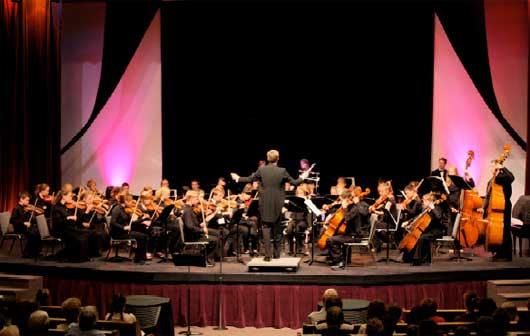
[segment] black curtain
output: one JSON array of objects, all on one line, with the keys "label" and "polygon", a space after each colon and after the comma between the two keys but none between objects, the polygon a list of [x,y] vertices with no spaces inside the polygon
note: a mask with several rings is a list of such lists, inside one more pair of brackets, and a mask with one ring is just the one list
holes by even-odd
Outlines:
[{"label": "black curtain", "polygon": [[59,27],[56,12],[60,9],[59,5],[40,0],[25,0],[16,4],[9,0],[0,0],[0,156],[0,211],[11,211],[17,201],[17,193],[26,190],[32,192],[33,187],[38,183],[45,182],[55,187],[60,185],[60,106],[59,93],[60,87]]},{"label": "black curtain", "polygon": [[521,148],[526,151],[526,142],[509,123],[504,117],[498,104],[494,90],[489,63],[486,32],[484,2],[483,0],[458,0],[454,1],[436,1],[436,12],[453,47],[477,89],[492,112],[499,122]]},{"label": "black curtain", "polygon": [[75,136],[61,149],[61,154],[67,151],[86,133],[101,111],[114,91],[127,67],[159,7],[158,1],[126,1],[116,0],[107,2],[106,10],[104,40],[101,72],[98,90],[94,106],[91,114],[88,120]]},{"label": "black curtain", "polygon": [[228,177],[231,171],[246,175],[254,171],[268,149],[277,148],[280,152],[280,163],[293,175],[298,175],[298,162],[302,157],[318,164],[314,169],[321,172],[323,193],[327,193],[338,176],[354,176],[358,184],[374,189],[378,178],[392,178],[396,188],[402,188],[412,178],[420,178],[430,173],[432,113],[432,83],[434,18],[431,3],[405,2],[233,2],[229,3],[173,2],[164,3],[161,10],[163,173],[174,187],[189,185],[190,179],[199,178],[206,189],[220,176]]}]

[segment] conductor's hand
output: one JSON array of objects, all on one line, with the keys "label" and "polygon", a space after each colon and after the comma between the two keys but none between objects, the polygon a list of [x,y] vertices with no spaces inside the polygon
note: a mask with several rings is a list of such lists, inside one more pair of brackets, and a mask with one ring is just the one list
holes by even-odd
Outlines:
[{"label": "conductor's hand", "polygon": [[235,173],[230,173],[231,177],[234,181],[238,182],[239,179],[239,175]]}]

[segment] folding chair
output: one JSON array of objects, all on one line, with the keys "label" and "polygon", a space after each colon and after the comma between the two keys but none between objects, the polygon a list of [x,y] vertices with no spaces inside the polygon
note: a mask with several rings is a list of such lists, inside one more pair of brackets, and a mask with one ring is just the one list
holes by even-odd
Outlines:
[{"label": "folding chair", "polygon": [[61,238],[55,237],[50,235],[48,225],[46,219],[44,215],[39,215],[34,218],[36,218],[37,226],[41,239],[42,244],[46,245],[46,249],[44,252],[44,256],[47,256],[49,245],[53,246],[51,252],[53,256],[55,252],[55,246],[58,244],[62,244]]},{"label": "folding chair", "polygon": [[19,240],[21,253],[23,253],[24,248],[23,247],[23,242],[25,238],[23,234],[15,233],[12,227],[9,222],[11,216],[9,212],[2,212],[0,215],[0,227],[2,235],[2,238],[0,242],[0,249],[1,249],[5,240],[13,240],[9,251],[9,255],[11,255],[12,251],[17,240]]},{"label": "folding chair", "polygon": [[367,248],[374,262],[375,260],[375,256],[373,252],[373,239],[375,232],[375,228],[376,216],[371,216],[370,219],[370,231],[368,237],[362,238],[360,242],[354,242],[344,243],[343,245],[344,261],[345,259],[344,265],[344,269],[346,269],[348,262],[351,262],[349,257],[353,247],[363,247]]}]

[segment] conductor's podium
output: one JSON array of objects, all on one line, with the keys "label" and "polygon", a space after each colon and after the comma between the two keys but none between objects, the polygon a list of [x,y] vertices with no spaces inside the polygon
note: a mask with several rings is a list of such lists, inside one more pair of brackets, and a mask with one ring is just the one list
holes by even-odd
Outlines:
[{"label": "conductor's podium", "polygon": [[249,273],[250,272],[296,272],[298,269],[302,258],[296,257],[283,257],[279,259],[271,259],[271,261],[265,262],[262,257],[256,257],[247,263]]}]

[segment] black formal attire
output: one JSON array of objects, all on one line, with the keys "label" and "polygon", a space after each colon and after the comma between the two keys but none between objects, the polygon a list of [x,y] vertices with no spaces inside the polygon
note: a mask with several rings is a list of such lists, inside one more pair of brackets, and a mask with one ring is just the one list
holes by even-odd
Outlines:
[{"label": "black formal attire", "polygon": [[422,202],[418,196],[409,202],[405,208],[401,210],[399,225],[395,233],[395,240],[398,245],[402,239],[405,234],[405,231],[401,224],[412,219],[418,215],[422,212]]},{"label": "black formal attire", "polygon": [[[420,265],[426,263],[431,263],[432,259],[431,242],[437,238],[442,237],[444,229],[442,222],[443,210],[440,205],[435,205],[434,208],[424,214],[430,217],[430,223],[417,240],[416,245],[408,252],[404,251],[403,258],[403,262],[412,262],[413,265]],[[416,218],[412,220],[418,219]]]},{"label": "black formal attire", "polygon": [[135,262],[146,261],[147,244],[148,238],[147,234],[140,232],[131,230],[129,231],[125,230],[124,227],[128,226],[131,219],[131,215],[127,214],[122,204],[118,204],[111,210],[110,230],[110,234],[112,238],[117,239],[123,239],[132,238],[136,240],[137,246],[135,254]]},{"label": "black formal attire", "polygon": [[33,202],[32,204],[36,204],[34,205],[39,208],[44,210],[44,215],[46,218],[50,218],[52,205],[51,202],[48,202],[43,199],[37,194],[36,198]]},{"label": "black formal attire", "polygon": [[[502,187],[505,201],[503,231],[503,242],[501,246],[492,246],[492,251],[496,253],[496,258],[504,258],[511,261],[512,259],[512,249],[511,226],[511,216],[512,206],[511,202],[512,188],[511,184],[514,182],[514,176],[506,167],[499,169],[498,173],[494,180],[494,182]],[[483,209],[484,209],[484,213],[483,217],[487,219],[487,210],[491,196],[492,188],[491,184],[493,179],[491,179],[488,183],[486,196]]]},{"label": "black formal attire", "polygon": [[447,171],[446,169],[440,170],[439,168],[437,169],[436,169],[431,172],[431,176],[436,176],[440,177],[445,180],[447,176]]},{"label": "black formal attire", "polygon": [[[88,252],[90,257],[100,257],[100,252],[103,247],[109,247],[110,236],[106,228],[106,220],[103,215],[98,214],[93,208],[90,212],[87,212],[86,209],[78,209],[78,226],[80,230],[85,231],[88,235]],[[83,223],[88,223],[91,225],[87,228],[83,227]]]},{"label": "black formal attire", "polygon": [[[282,210],[285,200],[285,193],[284,186],[286,182],[296,186],[303,182],[302,178],[295,179],[291,177],[285,168],[279,167],[275,164],[270,163],[265,166],[261,167],[249,177],[240,177],[238,182],[246,183],[256,181],[260,181],[259,198],[260,221],[261,223],[265,249],[265,257],[270,259],[271,255],[275,258],[280,258],[282,235],[283,228],[281,224],[282,214]],[[274,251],[271,251],[271,229],[272,231],[272,237],[274,245]]]},{"label": "black formal attire", "polygon": [[40,252],[41,246],[41,242],[40,235],[35,223],[32,223],[28,229],[23,223],[28,221],[32,213],[24,211],[24,206],[18,204],[12,211],[10,219],[10,222],[13,226],[15,233],[23,234],[27,240],[23,253],[24,257],[28,257],[30,258],[37,257]]},{"label": "black formal attire", "polygon": [[[358,203],[349,205],[346,209],[343,209],[344,213],[344,220],[346,227],[344,234],[337,234],[327,239],[326,244],[328,248],[331,263],[335,263],[344,262],[343,257],[342,248],[344,243],[359,241],[362,237],[361,229],[364,221],[368,215],[368,205],[363,200]],[[340,211],[340,207],[337,211]]]},{"label": "black formal attire", "polygon": [[[445,230],[446,235],[451,235],[453,231],[453,226],[454,228],[457,213],[451,211],[451,207],[452,208],[459,210],[461,209],[461,193],[462,189],[452,182],[448,187],[449,191],[445,208],[444,209],[448,212],[444,216],[442,221],[446,229]],[[472,189],[475,185],[473,179],[469,179],[471,180],[466,181]]]},{"label": "black formal attire", "polygon": [[[88,261],[90,256],[89,249],[89,232],[79,227],[78,221],[67,219],[67,217],[74,215],[76,209],[68,209],[62,202],[58,202],[54,207],[52,215],[53,219],[55,234],[64,241],[65,249],[57,254],[60,259],[65,259],[70,262],[81,262]],[[81,214],[79,208],[77,213],[78,219]]]},{"label": "black formal attire", "polygon": [[390,244],[390,232],[387,236],[387,229],[397,229],[395,221],[397,221],[397,210],[395,198],[393,196],[387,198],[383,205],[375,210],[384,212],[383,214],[379,214],[374,224],[376,231],[374,238],[374,247],[379,253],[381,250],[382,244],[385,240]]},{"label": "black formal attire", "polygon": [[255,249],[257,251],[258,237],[258,216],[248,213],[249,206],[245,206],[244,202],[238,199],[238,208],[233,215],[232,220],[233,225],[231,229],[231,233],[238,230],[239,237],[238,240],[243,243],[243,248],[249,251],[252,257]]},{"label": "black formal attire", "polygon": [[308,227],[308,218],[309,214],[307,209],[296,209],[290,212],[290,216],[287,227],[285,230],[285,235],[288,241],[289,245],[289,253],[293,254],[300,253],[305,239],[305,233]]},{"label": "black formal attire", "polygon": [[219,257],[219,253],[218,253],[220,244],[218,235],[214,234],[215,233],[219,234],[212,228],[212,234],[210,233],[210,229],[208,229],[208,236],[204,233],[204,229],[200,226],[201,220],[199,220],[198,216],[193,210],[192,206],[185,204],[183,210],[182,218],[184,226],[184,233],[185,241],[189,242],[204,241],[208,241],[207,250],[207,256],[210,261]]}]

